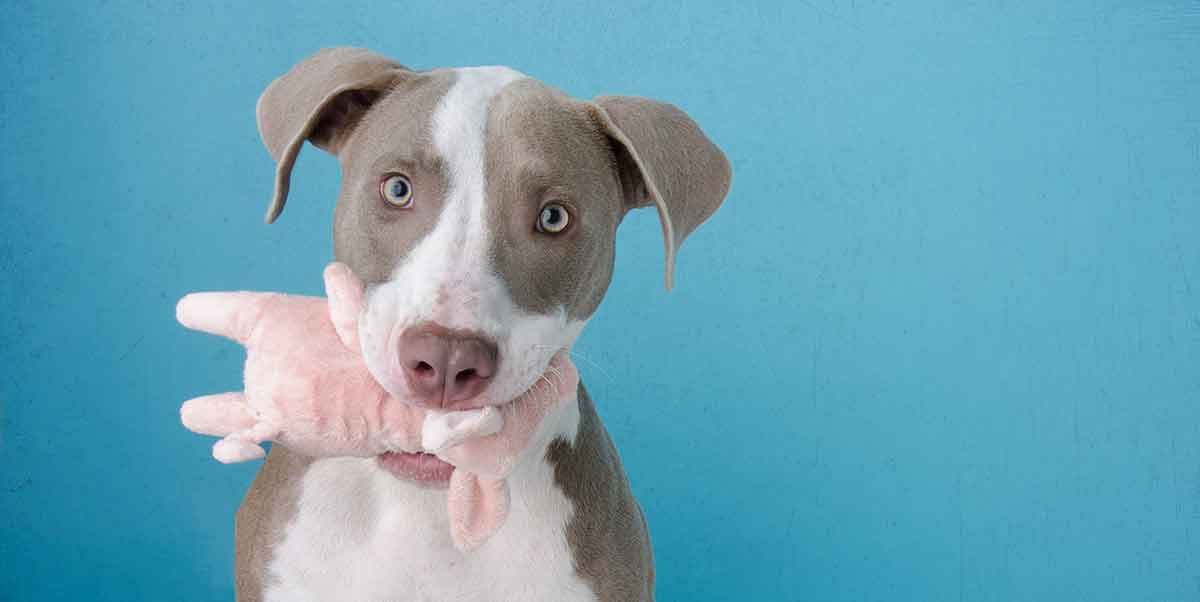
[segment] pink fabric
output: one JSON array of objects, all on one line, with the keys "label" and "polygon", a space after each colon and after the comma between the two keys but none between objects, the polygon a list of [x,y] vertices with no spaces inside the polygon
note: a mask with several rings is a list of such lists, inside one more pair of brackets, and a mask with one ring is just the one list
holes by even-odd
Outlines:
[{"label": "pink fabric", "polygon": [[[564,354],[555,355],[544,378],[523,395],[504,406],[451,415],[427,411],[390,397],[369,374],[359,350],[356,323],[364,298],[362,282],[342,263],[328,265],[324,274],[328,299],[269,293],[241,292],[193,293],[182,298],[177,307],[177,320],[188,328],[228,337],[246,347],[245,391],[205,396],[186,401],[181,408],[182,423],[193,432],[222,437],[213,447],[213,456],[221,462],[239,462],[264,457],[260,443],[270,440],[312,457],[349,456],[372,457],[388,451],[428,451],[454,466],[447,499],[453,541],[460,550],[469,551],[482,543],[504,524],[509,505],[507,478],[546,414],[559,403],[574,398],[579,375]],[[492,414],[499,410],[502,426]]]},{"label": "pink fabric", "polygon": [[452,538],[459,550],[470,550],[480,545],[502,525],[510,507],[509,490],[505,480],[487,477],[456,468],[451,476],[448,494],[448,508]]}]

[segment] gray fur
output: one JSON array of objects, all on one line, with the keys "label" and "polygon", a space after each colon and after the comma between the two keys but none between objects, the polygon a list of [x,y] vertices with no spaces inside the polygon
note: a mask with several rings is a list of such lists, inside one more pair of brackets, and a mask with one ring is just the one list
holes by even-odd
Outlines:
[{"label": "gray fur", "polygon": [[631,491],[618,455],[594,408],[592,401],[581,382],[578,389],[580,422],[574,445],[558,438],[548,446],[546,458],[555,468],[555,481],[575,505],[575,514],[567,530],[577,572],[590,584],[600,602],[650,602],[654,600],[654,572],[652,548],[643,514]]},{"label": "gray fur", "polygon": [[[603,131],[581,103],[535,80],[525,79],[508,85],[491,101],[485,152],[485,174],[493,239],[492,255],[496,271],[507,284],[516,304],[533,313],[545,313],[561,305],[573,319],[587,318],[594,312],[611,280],[616,228],[625,212],[615,161]],[[552,235],[537,232],[534,227],[544,204],[552,201],[565,205],[572,215],[566,231]]]},{"label": "gray fur", "polygon": [[300,150],[306,140],[336,155],[344,138],[352,133],[362,111],[381,94],[410,73],[407,69],[397,63],[366,50],[354,48],[325,49],[298,64],[286,74],[275,80],[263,93],[256,108],[259,131],[265,145],[277,164],[274,194],[266,216],[267,223],[273,222],[283,209],[288,194],[291,171]]},{"label": "gray fur", "polygon": [[[399,83],[391,92],[379,99],[361,119],[360,124],[339,154],[342,171],[342,186],[335,212],[333,231],[335,258],[348,265],[367,284],[385,281],[401,260],[436,224],[444,203],[444,194],[449,186],[449,175],[445,165],[434,149],[431,128],[431,119],[442,97],[455,81],[452,71],[435,71],[415,75]],[[415,196],[412,208],[397,209],[382,203],[379,196],[379,184],[388,173],[402,173],[411,179]]]},{"label": "gray fur", "polygon": [[656,205],[663,228],[666,266],[665,281],[668,291],[673,285],[676,254],[684,239],[717,210],[728,194],[732,176],[730,164],[724,155],[685,113],[672,105],[645,98],[621,96],[601,96],[592,105],[606,132],[619,148],[619,167],[629,207]]}]

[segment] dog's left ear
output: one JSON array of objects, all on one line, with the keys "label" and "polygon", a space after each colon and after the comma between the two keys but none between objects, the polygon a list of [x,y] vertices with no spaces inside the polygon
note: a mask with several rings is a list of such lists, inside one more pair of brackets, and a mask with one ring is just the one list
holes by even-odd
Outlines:
[{"label": "dog's left ear", "polygon": [[643,98],[623,96],[603,96],[595,99],[593,106],[597,118],[614,145],[627,210],[654,204],[657,208],[663,230],[666,262],[665,283],[668,290],[672,289],[675,255],[684,238],[715,212],[727,195],[731,180],[731,168],[725,156],[684,112],[669,104]]}]

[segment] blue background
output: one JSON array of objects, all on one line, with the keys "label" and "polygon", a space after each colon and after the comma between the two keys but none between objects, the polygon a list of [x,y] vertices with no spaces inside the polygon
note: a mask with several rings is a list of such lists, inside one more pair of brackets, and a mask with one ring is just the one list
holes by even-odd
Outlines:
[{"label": "blue background", "polygon": [[1200,8],[1196,2],[813,2],[674,7],[546,2],[309,4],[111,3],[5,3],[0,13],[0,203],[0,599],[211,600],[231,597],[233,514],[257,466],[221,466],[209,457],[210,441],[179,426],[177,405],[190,396],[239,388],[242,351],[230,343],[185,331],[173,322],[174,301],[189,290],[251,288],[319,294],[338,182],[336,159],[312,150],[302,153],[288,210],[275,227],[261,224],[274,167],[256,136],[254,102],[267,83],[321,46],[371,46],[415,68],[504,63],[582,97],[619,92],[669,100],[689,112],[732,159],[736,181],[725,207],[682,247],[676,293],[663,293],[660,232],[653,211],[635,213],[620,230],[617,273],[607,298],[579,344],[580,366],[622,455],[654,535],[661,600],[930,600],[1179,601],[1200,599]]}]

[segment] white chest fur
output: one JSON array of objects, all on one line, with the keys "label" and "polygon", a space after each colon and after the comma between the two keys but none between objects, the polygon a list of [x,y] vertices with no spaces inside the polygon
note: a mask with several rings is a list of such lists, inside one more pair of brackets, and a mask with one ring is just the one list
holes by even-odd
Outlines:
[{"label": "white chest fur", "polygon": [[466,601],[595,601],[591,588],[576,575],[565,530],[573,515],[573,504],[554,483],[553,468],[545,459],[545,448],[556,435],[573,442],[579,418],[578,404],[572,400],[547,417],[510,479],[511,509],[504,526],[479,548],[466,554],[456,551],[450,539],[445,492],[417,488],[377,468],[373,459],[335,458],[316,461],[305,474],[296,514],[272,555],[264,599],[274,602],[343,600],[349,602]]}]

